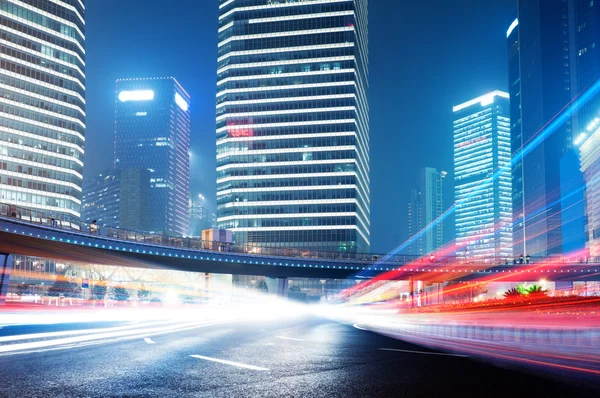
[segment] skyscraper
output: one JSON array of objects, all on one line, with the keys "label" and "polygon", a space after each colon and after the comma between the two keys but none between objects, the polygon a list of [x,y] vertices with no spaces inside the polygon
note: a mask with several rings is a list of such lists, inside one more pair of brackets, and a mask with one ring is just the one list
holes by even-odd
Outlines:
[{"label": "skyscraper", "polygon": [[[600,124],[600,95],[596,94],[573,115],[573,145],[580,146],[581,164],[581,170],[584,174],[586,187],[586,214],[585,239],[591,256],[600,256],[600,203],[598,199],[600,192],[600,132],[598,128]],[[588,1],[576,0],[570,0],[569,25],[572,36],[571,45],[571,67],[573,72],[572,89],[573,94],[584,92],[600,80],[600,4]],[[580,199],[578,194],[575,200]],[[575,209],[580,211],[579,206]]]},{"label": "skyscraper", "polygon": [[83,194],[81,220],[86,223],[91,223],[95,220],[98,226],[120,227],[119,213],[120,197],[120,174],[112,170],[109,170],[91,178],[86,178],[83,188]]},{"label": "skyscraper", "polygon": [[202,235],[202,231],[208,229],[216,228],[216,215],[208,209],[205,202],[204,196],[200,194],[198,197],[192,197],[190,200],[189,210],[190,224],[190,230],[189,235],[197,237]]},{"label": "skyscraper", "polygon": [[150,228],[149,224],[150,184],[150,172],[146,169],[137,169],[130,168],[119,170],[109,170],[93,178],[87,178],[84,183],[83,190],[82,222],[91,223],[95,220],[97,225],[101,227],[105,226],[130,230],[148,231]]},{"label": "skyscraper", "polygon": [[118,80],[116,86],[115,165],[117,169],[146,169],[151,172],[150,181],[149,229],[154,232],[178,235],[187,235],[189,227],[189,216],[188,212],[190,188],[189,152],[190,148],[190,121],[189,96],[179,83],[173,78],[163,78],[132,79]]},{"label": "skyscraper", "polygon": [[[561,113],[576,93],[572,92],[574,69],[572,62],[573,29],[578,29],[570,23],[570,14],[573,10],[573,0],[519,0],[517,20],[510,26],[508,37],[510,74],[509,81],[512,106],[511,118],[514,122],[513,131],[512,154],[516,156],[513,171],[514,184],[513,205],[514,212],[515,252],[542,256],[575,251],[584,248],[583,178],[579,168],[578,154],[573,145],[572,120],[568,117],[551,135],[539,135],[549,122]],[[522,158],[518,158],[521,148],[541,136],[545,139]],[[518,67],[518,77],[513,73]]]},{"label": "skyscraper", "polygon": [[[442,215],[444,211],[444,203],[443,199],[444,193],[443,187],[445,178],[447,174],[445,171],[438,172],[437,169],[428,167],[421,170],[415,186],[410,192],[410,201],[408,207],[408,232],[410,239]],[[441,222],[428,229],[409,246],[408,251],[409,255],[424,255],[432,252],[440,248],[444,245],[444,223]]]},{"label": "skyscraper", "polygon": [[582,170],[584,172],[586,183],[587,202],[588,236],[587,238],[590,256],[595,257],[600,257],[600,128],[598,127],[600,123],[600,119],[595,120],[595,126],[588,131],[589,136],[580,147]]},{"label": "skyscraper", "polygon": [[495,258],[500,259],[512,258],[512,196],[510,163],[511,159],[511,144],[509,110],[509,93],[495,91],[454,107],[454,156],[456,215],[455,225],[457,254],[469,259],[488,260]]},{"label": "skyscraper", "polygon": [[369,132],[368,81],[368,1],[264,2],[260,4],[253,0],[220,0],[217,93],[217,169],[218,227],[235,231],[236,241],[274,246],[295,247],[335,251],[368,252],[370,244]]},{"label": "skyscraper", "polygon": [[85,9],[83,0],[67,0],[58,2],[51,0],[24,1],[20,0],[0,0],[0,202],[19,205],[44,212],[47,216],[70,221],[79,221],[81,208],[83,158],[86,126],[85,117]]},{"label": "skyscraper", "polygon": [[518,155],[518,148],[522,148],[524,144],[522,129],[521,104],[520,96],[521,94],[521,76],[519,42],[519,23],[516,10],[513,17],[514,18],[507,31],[508,55],[509,97],[513,99],[510,103],[511,135],[511,152],[513,165],[511,170],[512,176],[513,225],[513,248],[518,252],[517,254],[526,252],[523,246],[525,216],[524,212],[523,169],[523,157]]}]

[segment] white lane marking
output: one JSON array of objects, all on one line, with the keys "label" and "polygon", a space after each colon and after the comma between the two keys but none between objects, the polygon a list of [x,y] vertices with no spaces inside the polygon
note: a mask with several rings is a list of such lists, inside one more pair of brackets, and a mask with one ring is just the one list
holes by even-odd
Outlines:
[{"label": "white lane marking", "polygon": [[140,327],[145,327],[161,325],[174,324],[174,321],[158,321],[154,322],[150,322],[134,324],[130,324],[126,326],[107,328],[101,328],[77,330],[72,330],[60,332],[52,332],[4,336],[0,337],[0,343],[5,342],[53,338],[77,335],[84,335],[119,331],[137,328]]},{"label": "white lane marking", "polygon": [[252,370],[263,371],[269,371],[269,369],[255,366],[246,364],[239,363],[225,360],[209,357],[198,355],[190,355],[191,357],[219,363],[238,367]]},{"label": "white lane marking", "polygon": [[232,319],[231,321],[215,322],[211,323],[203,322],[190,322],[176,325],[124,331],[107,333],[97,333],[92,335],[88,335],[73,337],[38,341],[26,343],[18,343],[4,346],[0,345],[0,354],[2,353],[51,347],[76,343],[80,343],[92,340],[117,340],[120,338],[142,338],[149,335],[156,335],[166,333],[172,333],[184,330],[188,328],[199,328],[222,323],[236,322]]},{"label": "white lane marking", "polygon": [[[143,333],[141,334],[124,336],[120,337],[116,337],[98,340],[92,340],[75,344],[63,345],[59,345],[49,348],[37,349],[17,350],[13,352],[0,353],[0,357],[6,356],[10,356],[44,352],[76,348],[80,348],[94,345],[98,345],[130,340],[141,338],[148,335],[148,333]],[[178,329],[152,333],[153,336],[187,331],[205,327],[230,323],[239,322],[238,320],[232,320],[230,321],[222,321],[204,324],[197,326],[191,326]]]},{"label": "white lane marking", "polygon": [[148,344],[155,344],[155,342],[151,339],[146,337],[145,339],[144,337],[144,341]]},{"label": "white lane marking", "polygon": [[468,358],[469,356],[468,355],[454,354],[443,353],[429,352],[418,351],[408,350],[399,349],[385,348],[379,348],[379,350],[386,351],[400,352],[417,354],[428,355],[446,356],[459,357]]},{"label": "white lane marking", "polygon": [[302,339],[300,339],[288,337],[282,336],[274,336],[277,338],[286,340],[299,341],[305,341]]},{"label": "white lane marking", "polygon": [[369,331],[369,329],[362,327],[358,324],[353,324],[353,327],[360,330]]}]

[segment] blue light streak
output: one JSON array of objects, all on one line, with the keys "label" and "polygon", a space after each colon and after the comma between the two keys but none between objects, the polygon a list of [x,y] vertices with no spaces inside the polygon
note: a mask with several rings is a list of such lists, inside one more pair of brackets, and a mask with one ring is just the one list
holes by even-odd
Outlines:
[{"label": "blue light streak", "polygon": [[[541,144],[559,128],[570,119],[572,114],[576,112],[600,92],[600,79],[587,90],[575,98],[558,114],[547,124],[527,143],[512,157],[510,164],[510,169],[523,158],[529,154]],[[433,221],[412,237],[369,267],[367,272],[373,268],[385,262],[390,258],[404,249],[421,237],[428,231],[444,221],[449,216],[454,213],[458,204],[464,202],[473,196],[479,193],[481,184],[476,187],[461,201],[454,204],[439,217]],[[496,180],[505,168],[498,168],[491,176],[492,181]],[[365,274],[363,271],[357,275]],[[482,182],[490,182],[487,179]]]}]

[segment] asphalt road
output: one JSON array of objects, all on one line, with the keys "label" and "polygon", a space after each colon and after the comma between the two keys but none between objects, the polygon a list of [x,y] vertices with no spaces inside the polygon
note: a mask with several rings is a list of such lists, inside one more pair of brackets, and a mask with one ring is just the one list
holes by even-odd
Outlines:
[{"label": "asphalt road", "polygon": [[90,344],[73,344],[23,353],[8,352],[0,354],[0,397],[257,397],[479,397],[578,397],[597,396],[598,391],[491,366],[467,358],[440,353],[348,326],[317,318],[307,317],[269,322],[264,321],[227,323],[124,340],[106,339]]}]

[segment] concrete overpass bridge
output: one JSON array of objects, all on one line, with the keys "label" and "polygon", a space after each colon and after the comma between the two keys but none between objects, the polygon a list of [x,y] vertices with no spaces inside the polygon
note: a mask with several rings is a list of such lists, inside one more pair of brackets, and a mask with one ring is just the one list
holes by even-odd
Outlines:
[{"label": "concrete overpass bridge", "polygon": [[[342,279],[348,278],[361,279],[380,278],[386,280],[416,279],[436,283],[452,280],[499,279],[506,282],[515,281],[522,282],[543,279],[550,281],[600,281],[600,262],[533,259],[534,264],[515,264],[467,263],[451,257],[437,259],[433,262],[408,256],[383,256],[329,253],[280,248],[269,248],[241,245],[228,245],[215,242],[204,242],[197,238],[172,237],[112,228],[101,228],[92,233],[89,225],[68,223],[43,217],[40,213],[12,206],[0,204],[0,261],[1,275],[0,284],[5,291],[12,266],[12,255],[20,255],[47,258],[63,261],[142,268],[155,268],[221,274],[257,275],[283,280],[291,278]],[[285,290],[287,285],[280,282],[279,287]]]}]

